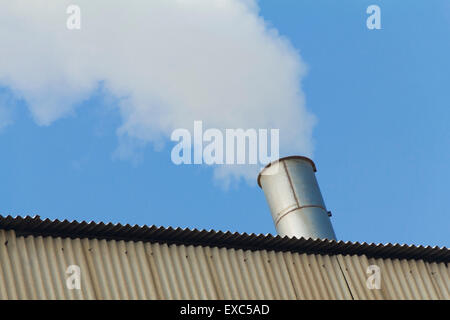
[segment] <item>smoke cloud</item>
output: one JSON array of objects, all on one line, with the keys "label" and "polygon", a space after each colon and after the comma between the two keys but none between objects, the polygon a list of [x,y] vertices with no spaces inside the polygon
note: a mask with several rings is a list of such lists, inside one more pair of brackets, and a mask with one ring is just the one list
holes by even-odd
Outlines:
[{"label": "smoke cloud", "polygon": [[[301,84],[306,68],[295,48],[259,15],[257,3],[253,0],[154,0],[150,1],[100,0],[53,1],[50,6],[47,0],[0,0],[0,86],[7,87],[18,98],[25,102],[38,125],[49,125],[63,117],[70,116],[76,107],[98,90],[100,83],[105,93],[118,99],[118,106],[123,122],[117,130],[120,142],[134,140],[139,144],[167,140],[175,128],[192,128],[194,120],[202,120],[206,127],[223,128],[280,128],[280,154],[301,154],[310,156],[312,152],[311,134],[315,119],[306,109]],[[254,173],[235,166],[216,168],[215,176],[221,179],[245,177],[254,180]],[[68,30],[65,24],[69,16],[66,11],[70,4],[77,4],[81,10],[81,30]],[[121,146],[117,149],[130,153],[129,148]]]}]

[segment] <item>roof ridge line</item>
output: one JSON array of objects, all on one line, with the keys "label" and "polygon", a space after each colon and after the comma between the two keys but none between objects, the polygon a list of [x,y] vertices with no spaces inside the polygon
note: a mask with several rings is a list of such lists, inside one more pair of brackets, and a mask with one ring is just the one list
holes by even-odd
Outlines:
[{"label": "roof ridge line", "polygon": [[32,216],[0,216],[0,229],[13,230],[20,236],[46,236],[76,238],[96,238],[100,239],[160,242],[180,244],[225,247],[249,250],[266,250],[298,252],[316,254],[336,254],[365,255],[371,257],[406,259],[420,259],[428,261],[445,262],[450,262],[450,250],[446,247],[399,244],[382,244],[353,242],[340,240],[295,238],[282,237],[270,234],[252,234],[228,231],[204,230],[176,227],[165,227],[153,225],[135,225],[116,223],[117,224],[91,221],[90,222],[73,220],[43,219],[38,215]]}]

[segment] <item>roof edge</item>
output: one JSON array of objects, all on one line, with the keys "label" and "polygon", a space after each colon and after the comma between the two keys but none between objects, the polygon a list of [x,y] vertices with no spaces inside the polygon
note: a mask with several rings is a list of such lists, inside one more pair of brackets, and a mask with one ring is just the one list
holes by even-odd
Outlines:
[{"label": "roof edge", "polygon": [[185,229],[168,227],[129,225],[95,222],[59,220],[42,219],[38,216],[0,216],[0,229],[7,230],[14,230],[18,236],[34,236],[70,238],[80,238],[137,241],[199,246],[222,247],[254,251],[260,250],[286,251],[313,254],[342,255],[365,255],[372,258],[410,259],[423,260],[433,262],[450,262],[450,250],[445,247],[438,247],[392,244],[381,244],[337,241],[333,240],[319,239],[292,238],[259,234],[235,233],[210,230]]}]

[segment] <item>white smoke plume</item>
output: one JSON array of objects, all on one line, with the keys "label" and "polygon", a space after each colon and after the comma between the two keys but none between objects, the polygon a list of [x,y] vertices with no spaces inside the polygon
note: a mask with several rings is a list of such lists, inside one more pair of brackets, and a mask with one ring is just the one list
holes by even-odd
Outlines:
[{"label": "white smoke plume", "polygon": [[[202,120],[206,127],[225,128],[279,128],[281,154],[295,154],[312,155],[311,136],[315,118],[306,110],[300,82],[305,73],[305,66],[295,48],[260,16],[257,3],[253,0],[114,0],[61,0],[57,1],[39,0],[0,0],[0,86],[8,88],[16,98],[25,102],[37,124],[47,125],[73,113],[75,107],[91,96],[99,87],[100,82],[106,93],[119,99],[119,109],[123,122],[118,132],[120,142],[135,139],[139,143],[156,142],[169,137],[173,129],[180,128],[192,128],[193,120]],[[67,30],[67,7],[72,4],[78,5],[81,10],[81,30]],[[241,168],[221,168],[215,175],[221,178],[233,176],[256,178]]]}]

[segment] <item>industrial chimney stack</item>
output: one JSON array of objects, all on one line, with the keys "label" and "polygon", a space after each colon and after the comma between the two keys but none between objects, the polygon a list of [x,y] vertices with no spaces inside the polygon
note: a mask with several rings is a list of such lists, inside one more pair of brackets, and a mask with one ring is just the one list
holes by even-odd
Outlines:
[{"label": "industrial chimney stack", "polygon": [[329,217],[330,215],[326,208],[315,176],[316,168],[314,162],[309,158],[298,156],[292,156],[283,158],[271,163],[262,170],[258,176],[258,183],[264,192],[270,208],[277,232],[281,236],[295,237],[297,238],[330,239],[337,240]]}]

